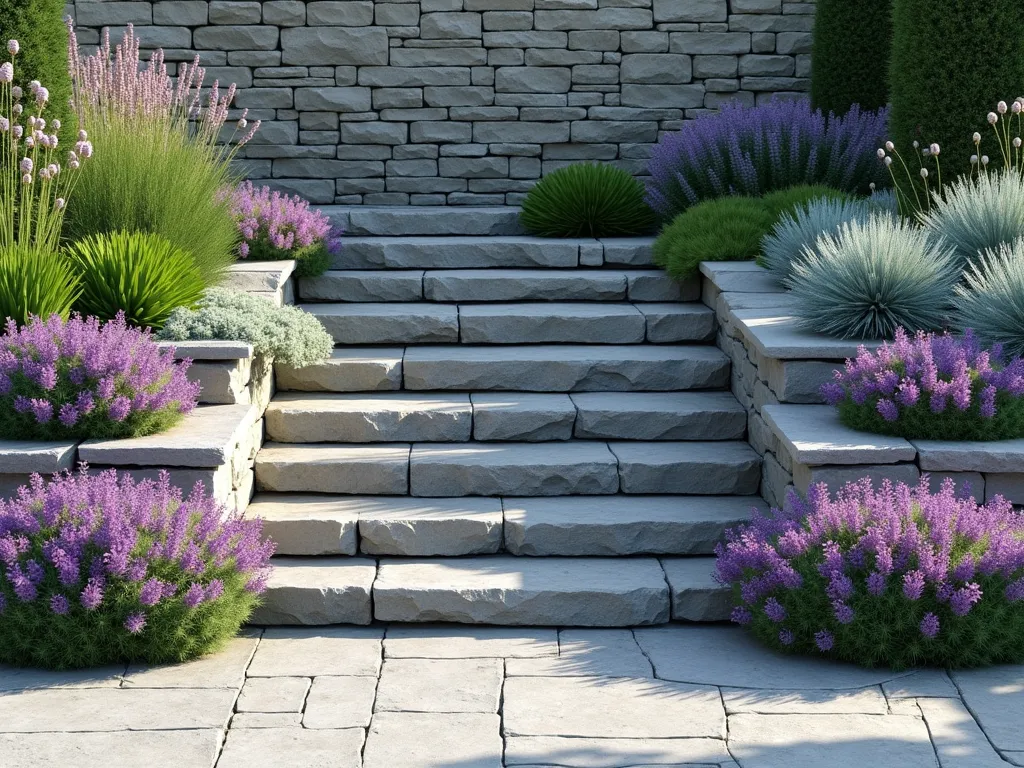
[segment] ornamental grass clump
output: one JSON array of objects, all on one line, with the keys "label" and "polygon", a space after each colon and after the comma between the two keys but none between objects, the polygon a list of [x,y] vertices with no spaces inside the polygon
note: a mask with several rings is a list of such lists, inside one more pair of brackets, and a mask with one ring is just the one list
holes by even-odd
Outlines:
[{"label": "ornamental grass clump", "polygon": [[880,187],[888,181],[885,168],[878,163],[874,153],[885,137],[887,111],[865,112],[855,107],[842,118],[812,110],[807,101],[775,100],[753,107],[727,103],[718,113],[687,121],[679,132],[668,133],[653,150],[648,166],[647,203],[664,218],[669,218],[700,202],[729,195],[763,195],[771,191],[804,184],[822,184],[843,191],[867,194],[873,182]]},{"label": "ornamental grass clump", "polygon": [[823,235],[812,248],[803,251],[803,258],[792,264],[789,283],[796,302],[795,314],[800,325],[809,330],[841,338],[887,339],[900,327],[929,330],[941,329],[948,320],[953,288],[959,277],[950,247],[933,241],[925,231],[910,222],[895,219],[889,214],[875,213],[863,224],[855,220],[843,224],[835,235]]},{"label": "ornamental grass clump", "polygon": [[314,277],[320,275],[329,268],[331,256],[341,249],[341,229],[332,226],[330,219],[318,209],[311,209],[309,203],[296,195],[288,196],[264,186],[258,189],[247,180],[235,189],[231,197],[232,211],[243,240],[237,249],[240,259],[265,260],[296,259],[296,275],[300,277]]},{"label": "ornamental grass clump", "polygon": [[324,361],[331,355],[335,341],[315,316],[292,306],[277,306],[268,299],[244,293],[216,288],[208,291],[195,309],[181,308],[174,311],[158,334],[158,338],[175,341],[196,340],[234,340],[252,343],[256,355],[267,356],[276,362],[295,367],[303,367]]},{"label": "ornamental grass clump", "polygon": [[854,429],[915,439],[972,440],[1000,440],[1024,437],[1024,359],[1016,358],[1005,362],[999,345],[987,351],[970,330],[961,337],[917,332],[912,338],[901,328],[896,331],[894,341],[872,352],[860,346],[856,359],[846,361],[845,369],[835,371],[835,380],[822,386],[821,392],[826,401],[837,408],[842,423]]},{"label": "ornamental grass clump", "polygon": [[930,493],[926,476],[916,488],[884,481],[876,491],[869,477],[846,486],[832,499],[825,484],[811,486],[806,504],[793,494],[785,511],[776,509],[766,516],[755,510],[751,522],[727,532],[726,542],[717,546],[717,580],[733,589],[736,605],[731,617],[761,641],[779,651],[830,657],[863,665],[903,669],[919,665],[967,667],[1024,661],[1024,517],[999,495],[982,507],[967,494],[957,497],[952,480],[946,480],[938,493]]},{"label": "ornamental grass clump", "polygon": [[976,259],[963,274],[962,282],[955,287],[956,320],[960,327],[970,326],[983,342],[989,344],[1001,344],[1007,355],[1024,356],[1024,239],[1020,239],[1010,246],[1001,246],[998,252],[987,251]]},{"label": "ornamental grass clump", "polygon": [[236,633],[258,603],[269,575],[273,543],[263,539],[260,519],[244,519],[215,502],[198,483],[186,499],[163,472],[158,480],[134,481],[130,475],[110,470],[97,474],[62,474],[45,483],[38,475],[12,499],[0,502],[0,663],[62,669],[131,662],[155,664],[187,661],[217,649]]},{"label": "ornamental grass clump", "polygon": [[47,320],[35,318],[25,327],[9,321],[0,342],[0,433],[8,440],[56,440],[133,437],[157,433],[172,426],[196,406],[200,385],[187,379],[188,361],[176,362],[173,349],[159,348],[148,332],[126,326],[123,314],[102,325],[98,319],[73,315],[67,322],[54,315]]}]

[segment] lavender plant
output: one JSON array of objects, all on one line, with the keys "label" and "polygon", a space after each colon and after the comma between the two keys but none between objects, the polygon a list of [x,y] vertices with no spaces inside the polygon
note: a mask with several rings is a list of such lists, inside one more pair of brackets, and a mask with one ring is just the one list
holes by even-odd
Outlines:
[{"label": "lavender plant", "polygon": [[998,440],[1024,437],[1024,359],[1004,360],[1000,345],[987,351],[970,329],[962,337],[918,331],[912,338],[901,328],[896,331],[893,343],[884,344],[873,353],[860,346],[856,359],[847,361],[844,369],[835,371],[835,380],[823,385],[821,392],[827,402],[838,408],[840,420],[849,427],[859,430],[918,439],[973,440]]},{"label": "lavender plant", "polygon": [[267,260],[296,259],[296,274],[300,277],[314,277],[320,275],[330,267],[330,258],[340,250],[342,229],[332,226],[330,219],[319,210],[310,208],[310,203],[297,196],[288,196],[264,186],[257,189],[247,180],[236,188],[231,197],[232,211],[242,237],[238,252],[240,259]]},{"label": "lavender plant", "polygon": [[667,134],[653,150],[648,167],[647,203],[664,218],[670,218],[701,201],[733,194],[758,196],[774,190],[802,184],[821,183],[843,191],[867,193],[871,182],[882,187],[887,180],[884,169],[871,157],[885,136],[887,111],[863,112],[856,106],[842,118],[812,110],[807,102],[777,99],[751,108],[729,103],[719,113],[688,121],[679,132]]},{"label": "lavender plant", "polygon": [[115,470],[92,474],[60,474],[47,483],[38,475],[12,499],[0,502],[0,663],[56,669],[78,668],[118,662],[170,663],[190,660],[221,647],[240,628],[258,602],[269,575],[273,543],[263,539],[261,521],[230,514],[197,485],[186,499],[163,472],[158,481],[135,482],[127,472],[119,477]]},{"label": "lavender plant", "polygon": [[902,669],[918,665],[965,667],[1024,660],[1024,517],[1000,496],[981,507],[968,495],[957,497],[952,480],[946,480],[938,493],[930,493],[926,476],[916,488],[884,481],[876,491],[870,478],[849,484],[831,498],[824,483],[810,487],[806,504],[792,493],[786,511],[775,509],[767,516],[755,510],[750,524],[728,531],[725,543],[718,545],[716,575],[721,583],[732,587],[736,603],[731,619],[747,627],[760,641],[782,652],[823,655],[868,666],[882,665]]},{"label": "lavender plant", "polygon": [[196,406],[199,384],[187,380],[188,361],[176,363],[173,349],[162,349],[152,341],[149,332],[127,327],[123,314],[103,325],[95,318],[83,319],[77,314],[65,322],[55,315],[45,321],[37,317],[21,328],[10,320],[0,341],[0,433],[7,439],[52,440],[135,437],[168,429]]}]

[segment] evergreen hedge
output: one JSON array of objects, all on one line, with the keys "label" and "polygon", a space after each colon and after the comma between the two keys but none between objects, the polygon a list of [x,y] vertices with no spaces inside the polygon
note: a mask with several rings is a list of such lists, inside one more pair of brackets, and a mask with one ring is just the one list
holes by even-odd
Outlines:
[{"label": "evergreen hedge", "polygon": [[812,56],[811,97],[814,108],[843,116],[855,103],[865,110],[878,110],[888,103],[888,82],[893,0],[817,0],[814,26]]}]

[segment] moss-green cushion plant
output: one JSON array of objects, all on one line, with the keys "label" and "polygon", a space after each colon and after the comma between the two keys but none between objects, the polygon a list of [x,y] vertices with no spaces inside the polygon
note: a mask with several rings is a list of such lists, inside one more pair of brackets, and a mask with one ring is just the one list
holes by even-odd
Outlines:
[{"label": "moss-green cushion plant", "polygon": [[200,489],[183,499],[181,490],[170,486],[166,472],[156,481],[135,482],[129,474],[111,470],[101,473],[64,474],[46,483],[36,474],[26,495],[10,500],[0,511],[0,552],[6,567],[0,572],[0,662],[22,666],[64,669],[132,662],[156,664],[187,661],[220,648],[236,633],[258,603],[268,578],[273,544],[263,538],[261,520],[230,513]]},{"label": "moss-green cushion plant", "polygon": [[967,667],[1024,661],[1024,519],[1000,496],[982,507],[965,494],[959,494],[949,479],[936,494],[929,491],[927,477],[915,488],[887,485],[874,490],[870,477],[841,489],[833,500],[824,485],[812,486],[806,504],[793,495],[786,509],[764,515],[756,511],[750,523],[728,531],[726,543],[717,547],[717,579],[733,588],[736,606],[731,617],[769,647],[783,652],[824,656],[864,665],[904,669],[920,665]]},{"label": "moss-green cushion plant", "polygon": [[[924,147],[935,142],[941,146],[944,181],[952,181],[956,173],[966,171],[975,148],[970,138],[976,130],[988,137],[981,150],[997,162],[999,154],[985,117],[1003,99],[1009,101],[1019,95],[1024,79],[1024,56],[1020,56],[1020,39],[1024,24],[1024,4],[1016,0],[960,0],[938,3],[933,0],[894,0],[892,54],[890,70],[892,111],[890,137],[901,151],[908,152],[911,142],[918,139]],[[992,151],[984,151],[988,142]]]},{"label": "moss-green cushion plant", "polygon": [[45,252],[37,248],[14,246],[0,252],[0,322],[10,319],[21,325],[27,324],[32,316],[47,317],[55,314],[66,320],[81,290],[76,270],[64,255]]},{"label": "moss-green cushion plant", "polygon": [[869,110],[880,109],[888,104],[888,72],[891,40],[892,0],[816,0],[811,63],[811,100],[814,107],[826,113],[846,114],[854,104]]},{"label": "moss-green cushion plant", "polygon": [[210,289],[195,309],[179,308],[173,312],[157,336],[162,339],[175,341],[220,339],[244,341],[253,345],[256,354],[270,357],[276,362],[296,367],[306,366],[321,362],[330,356],[335,342],[321,324],[313,315],[291,306],[276,306],[268,299],[239,292],[216,288]]},{"label": "moss-green cushion plant", "polygon": [[189,253],[175,246],[167,239],[157,234],[120,232],[92,236],[72,244],[68,249],[68,256],[78,272],[82,292],[73,307],[84,315],[97,317],[102,321],[112,320],[121,311],[130,325],[158,330],[176,307],[192,307],[202,298],[204,290],[208,287],[204,276]]},{"label": "moss-green cushion plant", "polygon": [[822,387],[822,394],[827,402],[838,408],[841,421],[853,429],[914,439],[970,440],[1000,440],[1024,437],[1024,360],[1017,358],[1005,363],[998,349],[985,349],[970,330],[963,337],[918,333],[911,338],[903,329],[898,329],[893,342],[872,353],[864,350],[842,370],[836,370],[835,379]]},{"label": "moss-green cushion plant", "polygon": [[520,219],[524,227],[531,233],[547,237],[608,237],[646,234],[653,230],[656,223],[655,213],[644,203],[644,185],[625,171],[607,164],[580,163],[561,168],[547,175],[531,188],[522,204]]}]

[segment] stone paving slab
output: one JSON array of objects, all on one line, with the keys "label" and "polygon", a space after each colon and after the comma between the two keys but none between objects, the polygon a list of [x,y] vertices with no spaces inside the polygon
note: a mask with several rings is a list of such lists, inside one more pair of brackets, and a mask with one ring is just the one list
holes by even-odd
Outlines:
[{"label": "stone paving slab", "polygon": [[307,698],[302,723],[306,729],[315,729],[365,728],[369,725],[378,681],[376,677],[357,677],[319,676],[314,679]]},{"label": "stone paving slab", "polygon": [[364,741],[363,729],[321,730],[297,728],[270,728],[266,729],[246,729],[229,732],[217,768],[323,768],[361,768],[361,751]]},{"label": "stone paving slab", "polygon": [[1024,666],[997,666],[973,670],[956,670],[951,673],[952,678],[961,693],[963,700],[996,748],[1007,751],[1024,751],[1024,730],[1020,727],[1024,721]]},{"label": "stone paving slab", "polygon": [[296,368],[280,364],[275,365],[276,384],[279,390],[347,392],[399,390],[402,383],[402,360],[404,352],[402,347],[385,348],[373,347],[357,348],[340,348],[333,351],[330,358],[322,363]]},{"label": "stone paving slab", "polygon": [[440,768],[445,765],[454,768],[502,768],[502,743],[497,715],[474,713],[445,714],[401,713],[382,712],[375,715],[367,736],[363,768]]},{"label": "stone paving slab", "polygon": [[926,669],[917,671],[902,677],[883,683],[882,688],[885,695],[889,700],[916,698],[959,698],[959,693],[945,670]]},{"label": "stone paving slab", "polygon": [[1005,768],[1006,763],[995,750],[971,713],[960,700],[945,698],[924,698],[916,702],[922,712],[942,768]]},{"label": "stone paving slab", "polygon": [[630,768],[688,766],[715,765],[731,762],[723,740],[707,738],[571,738],[552,736],[518,736],[506,738],[505,765],[533,768],[550,765],[571,768]]},{"label": "stone paving slab", "polygon": [[236,689],[241,687],[245,677],[245,671],[256,649],[259,639],[259,631],[243,630],[243,635],[232,639],[216,654],[185,663],[154,666],[135,664],[129,665],[124,677],[124,687],[141,688],[215,688]]},{"label": "stone paving slab", "polygon": [[310,687],[310,679],[303,677],[288,677],[266,678],[253,677],[247,680],[242,688],[235,707],[237,713],[301,713]]},{"label": "stone paving slab", "polygon": [[559,651],[558,632],[553,629],[492,627],[464,627],[447,625],[421,626],[392,625],[388,627],[384,642],[384,653],[386,658],[484,658],[495,657],[518,658],[540,658],[557,656]]},{"label": "stone paving slab", "polygon": [[559,631],[559,652],[557,657],[533,658],[510,658],[506,660],[506,675],[510,677],[591,677],[595,676],[608,677],[653,678],[653,670],[650,663],[644,655],[629,629],[613,629],[579,630],[567,629]]},{"label": "stone paving slab", "polygon": [[751,713],[772,715],[777,714],[861,714],[884,715],[888,713],[888,703],[878,686],[860,689],[838,690],[765,690],[723,688],[722,695],[728,715]]},{"label": "stone paving slab", "polygon": [[249,677],[311,677],[323,675],[362,676],[378,676],[380,668],[383,628],[343,626],[339,627],[296,628],[267,628],[247,672]]},{"label": "stone paving slab", "polygon": [[222,730],[206,728],[202,729],[165,731],[139,730],[93,733],[0,733],[0,763],[6,768],[39,768],[43,766],[85,768],[138,768],[142,766],[173,766],[177,768],[210,768],[216,760],[224,734]]},{"label": "stone paving slab", "polygon": [[0,665],[0,694],[36,689],[107,688],[119,688],[126,668],[123,664],[86,669],[57,671]]},{"label": "stone paving slab", "polygon": [[374,711],[456,713],[478,712],[494,714],[498,711],[504,673],[501,659],[393,659],[385,659],[377,693]]},{"label": "stone paving slab", "polygon": [[761,408],[765,421],[787,448],[793,461],[806,465],[857,465],[894,463],[914,460],[917,455],[914,445],[902,438],[879,435],[853,430],[840,423],[836,409],[827,405],[768,404]]},{"label": "stone paving slab", "polygon": [[278,728],[301,727],[302,712],[277,712],[273,713],[253,712],[238,712],[231,719],[230,728],[235,729]]}]

